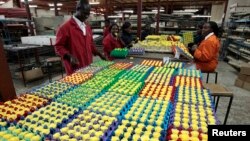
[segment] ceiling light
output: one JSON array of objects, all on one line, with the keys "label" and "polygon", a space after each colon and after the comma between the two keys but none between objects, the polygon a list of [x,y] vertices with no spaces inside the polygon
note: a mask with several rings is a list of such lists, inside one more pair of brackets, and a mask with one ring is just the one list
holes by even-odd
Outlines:
[{"label": "ceiling light", "polygon": [[158,12],[148,11],[143,11],[142,14],[156,14]]},{"label": "ceiling light", "polygon": [[[25,0],[21,0],[21,2],[25,2]],[[28,0],[28,2],[31,2],[33,0]]]},{"label": "ceiling light", "polygon": [[194,13],[186,12],[174,12],[171,14],[176,15],[194,15]]},{"label": "ceiling light", "polygon": [[114,11],[114,13],[118,14],[122,12],[120,11]]},{"label": "ceiling light", "polygon": [[100,2],[89,2],[90,5],[96,5],[100,4]]},{"label": "ceiling light", "polygon": [[175,10],[172,12],[177,13],[194,13],[198,11],[198,9],[186,9],[184,10]]},{"label": "ceiling light", "polygon": [[124,10],[123,13],[134,13],[134,11],[132,10]]},{"label": "ceiling light", "polygon": [[30,8],[37,8],[39,6],[35,5],[29,5]]},{"label": "ceiling light", "polygon": [[4,1],[0,1],[0,4],[4,4],[5,2]]},{"label": "ceiling light", "polygon": [[183,11],[190,12],[197,12],[199,10],[197,9],[186,9]]},{"label": "ceiling light", "polygon": [[112,16],[108,16],[108,18],[122,18],[122,15],[110,15]]},{"label": "ceiling light", "polygon": [[[47,4],[51,7],[54,7],[54,4],[52,3]],[[64,4],[60,3],[57,3],[57,6],[62,6]]]},{"label": "ceiling light", "polygon": [[[160,12],[164,12],[165,10],[164,9],[160,9]],[[152,12],[158,12],[158,10],[152,10]]]},{"label": "ceiling light", "polygon": [[[54,8],[50,8],[51,11],[54,11],[56,9]],[[61,10],[61,8],[57,8],[57,10]]]},{"label": "ceiling light", "polygon": [[194,15],[191,17],[196,18],[210,18],[212,16],[210,15]]}]

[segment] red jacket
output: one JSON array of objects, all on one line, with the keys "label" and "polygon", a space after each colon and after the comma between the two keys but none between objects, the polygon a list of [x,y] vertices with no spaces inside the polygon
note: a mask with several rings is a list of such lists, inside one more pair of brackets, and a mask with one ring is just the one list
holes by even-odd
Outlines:
[{"label": "red jacket", "polygon": [[93,60],[93,58],[92,54],[96,54],[97,51],[94,45],[92,31],[89,25],[86,24],[86,35],[83,35],[83,33],[73,18],[69,18],[71,19],[67,21],[58,29],[56,37],[56,42],[55,47],[56,53],[60,55],[63,58],[65,54],[70,54],[77,58],[79,62],[79,65],[73,67],[68,60],[63,60],[67,74],[72,74],[76,69],[87,66],[91,64]]},{"label": "red jacket", "polygon": [[218,60],[219,54],[220,43],[218,39],[215,35],[213,35],[207,39],[205,39],[201,42],[199,46],[195,51],[194,55],[195,61],[197,68],[204,72],[211,72],[215,71],[216,68],[218,64]]},{"label": "red jacket", "polygon": [[113,60],[113,59],[110,55],[111,51],[116,48],[121,48],[122,46],[121,41],[113,37],[111,33],[107,35],[103,40],[103,48],[104,54],[109,60]]}]

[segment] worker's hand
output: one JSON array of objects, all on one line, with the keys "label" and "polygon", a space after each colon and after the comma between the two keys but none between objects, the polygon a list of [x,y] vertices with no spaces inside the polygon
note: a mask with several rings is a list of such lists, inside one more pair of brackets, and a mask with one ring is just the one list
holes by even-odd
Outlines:
[{"label": "worker's hand", "polygon": [[108,60],[105,56],[101,55],[100,57],[103,61],[104,60],[108,61],[109,59]]},{"label": "worker's hand", "polygon": [[79,62],[77,58],[71,55],[70,60],[71,65],[79,65]]},{"label": "worker's hand", "polygon": [[191,49],[192,53],[193,52],[199,47],[197,45],[193,45]]},{"label": "worker's hand", "polygon": [[136,38],[134,43],[137,43],[139,40],[138,36],[137,38]]},{"label": "worker's hand", "polygon": [[69,54],[66,54],[64,57],[64,59],[68,60],[72,66],[78,65],[79,63],[78,59],[75,57]]},{"label": "worker's hand", "polygon": [[99,53],[98,56],[103,60],[109,61],[107,60],[110,60],[103,55],[104,54]]}]

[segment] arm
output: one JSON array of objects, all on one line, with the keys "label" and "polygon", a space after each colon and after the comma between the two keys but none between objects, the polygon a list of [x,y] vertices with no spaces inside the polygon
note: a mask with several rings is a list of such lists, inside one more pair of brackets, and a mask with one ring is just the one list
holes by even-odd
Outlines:
[{"label": "arm", "polygon": [[212,42],[208,40],[209,41],[204,42],[206,43],[200,44],[200,46],[195,50],[194,55],[194,57],[195,59],[203,62],[207,62],[212,60],[214,55],[215,55],[215,53],[216,45]]},{"label": "arm", "polygon": [[55,49],[56,53],[62,57],[63,58],[64,58],[66,54],[70,54],[68,48],[67,49],[68,36],[65,30],[61,27],[60,27],[56,35],[56,42],[54,48],[55,46]]},{"label": "arm", "polygon": [[124,36],[121,35],[120,40],[124,47],[126,47],[130,45],[132,43],[128,37]]},{"label": "arm", "polygon": [[57,54],[61,56],[61,58],[65,59],[63,60],[67,60],[73,65],[77,64],[79,63],[77,59],[73,56],[70,53],[67,47],[68,41],[68,35],[66,31],[62,28],[60,28],[57,33],[56,38],[55,50]]}]

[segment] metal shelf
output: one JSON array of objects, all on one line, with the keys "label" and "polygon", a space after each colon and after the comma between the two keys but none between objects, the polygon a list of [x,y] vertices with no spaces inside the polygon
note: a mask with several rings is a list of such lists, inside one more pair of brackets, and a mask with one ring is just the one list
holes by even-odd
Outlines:
[{"label": "metal shelf", "polygon": [[244,49],[240,49],[240,52],[246,53],[246,54],[250,55],[250,51]]},{"label": "metal shelf", "polygon": [[237,20],[234,22],[239,23],[250,23],[250,20],[248,19],[240,19],[242,20]]},{"label": "metal shelf", "polygon": [[236,41],[232,41],[232,43],[239,45],[241,46],[239,47],[243,47],[248,48],[250,49],[250,45],[246,44],[243,42]]}]

